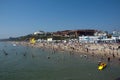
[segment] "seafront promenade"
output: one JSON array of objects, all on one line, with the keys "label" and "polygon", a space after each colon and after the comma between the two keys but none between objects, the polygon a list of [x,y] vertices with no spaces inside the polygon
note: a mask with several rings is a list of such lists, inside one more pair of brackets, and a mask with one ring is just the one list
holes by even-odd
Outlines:
[{"label": "seafront promenade", "polygon": [[79,54],[83,53],[88,54],[92,56],[99,56],[100,54],[101,58],[106,58],[110,57],[111,59],[116,58],[119,60],[120,60],[120,50],[119,48],[120,44],[116,43],[85,43],[73,42],[69,42],[65,43],[61,42],[57,43],[53,42],[38,42],[34,44],[32,44],[28,42],[11,42],[14,44],[27,46],[39,48],[48,49],[52,50],[53,52],[60,51],[67,51],[71,53],[79,53]]}]

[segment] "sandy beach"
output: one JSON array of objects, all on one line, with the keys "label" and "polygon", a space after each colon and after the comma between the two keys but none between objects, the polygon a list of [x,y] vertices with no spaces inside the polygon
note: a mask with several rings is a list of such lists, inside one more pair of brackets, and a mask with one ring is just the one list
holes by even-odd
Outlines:
[{"label": "sandy beach", "polygon": [[53,52],[60,51],[64,51],[62,52],[66,51],[72,53],[77,53],[82,54],[80,53],[88,54],[92,56],[101,56],[101,60],[103,58],[109,59],[108,58],[112,59],[116,58],[119,62],[120,60],[120,50],[119,47],[118,49],[119,45],[118,43],[110,43],[112,44],[104,43],[98,43],[100,44],[96,43],[98,44],[93,43],[89,44],[91,43],[87,43],[71,42],[65,43],[59,42],[61,43],[46,42],[40,43],[42,42],[38,42],[34,44],[32,44],[28,42],[11,42],[14,44],[27,46],[39,48],[48,49],[52,50]]}]

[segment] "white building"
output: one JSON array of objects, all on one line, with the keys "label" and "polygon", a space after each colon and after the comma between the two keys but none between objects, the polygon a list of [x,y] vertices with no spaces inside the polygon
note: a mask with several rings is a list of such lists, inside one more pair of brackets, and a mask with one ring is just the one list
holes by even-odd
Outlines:
[{"label": "white building", "polygon": [[46,32],[42,31],[37,31],[33,33],[35,35],[40,34],[44,34]]},{"label": "white building", "polygon": [[84,43],[97,43],[99,39],[98,38],[100,37],[96,36],[79,36],[79,42]]},{"label": "white building", "polygon": [[107,36],[107,33],[102,31],[98,31],[93,35],[98,36]]},{"label": "white building", "polygon": [[48,43],[49,42],[52,42],[54,40],[51,38],[47,38]]},{"label": "white building", "polygon": [[120,40],[120,32],[118,31],[113,31],[112,35],[112,39],[115,41]]},{"label": "white building", "polygon": [[107,38],[107,33],[100,31],[101,32],[96,32],[94,36],[79,36],[79,42],[84,43],[92,43],[105,42],[109,43],[116,42],[119,40],[120,40],[120,32],[116,32],[114,31],[111,38]]}]

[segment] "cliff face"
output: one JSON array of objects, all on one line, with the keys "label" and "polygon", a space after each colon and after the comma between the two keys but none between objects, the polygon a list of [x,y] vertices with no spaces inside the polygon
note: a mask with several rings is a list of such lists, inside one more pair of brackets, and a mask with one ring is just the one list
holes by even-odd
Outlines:
[{"label": "cliff face", "polygon": [[76,37],[84,35],[85,36],[94,36],[95,32],[97,32],[97,30],[85,29],[87,30],[72,30],[58,31],[53,33],[53,35],[62,36],[70,36],[68,37],[72,36]]}]

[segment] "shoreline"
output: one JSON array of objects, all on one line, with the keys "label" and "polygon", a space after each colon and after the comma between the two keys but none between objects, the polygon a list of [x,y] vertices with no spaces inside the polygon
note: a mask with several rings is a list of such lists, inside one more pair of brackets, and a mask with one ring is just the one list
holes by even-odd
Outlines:
[{"label": "shoreline", "polygon": [[100,44],[96,43],[98,44],[94,44],[86,43],[82,44],[78,42],[68,43],[45,43],[47,42],[43,43],[38,42],[34,44],[32,44],[28,42],[18,41],[19,42],[14,41],[10,41],[10,43],[18,45],[21,45],[30,47],[41,48],[45,50],[49,49],[50,50],[54,53],[58,51],[63,52],[69,52],[71,54],[76,54],[76,53],[80,54],[84,54],[84,56],[86,55],[90,55],[94,57],[101,57],[101,61],[105,59],[108,60],[108,58],[110,58],[110,62],[111,61],[115,59],[120,62],[120,49],[118,49],[119,44],[115,43],[110,44],[106,44],[104,43]]}]

